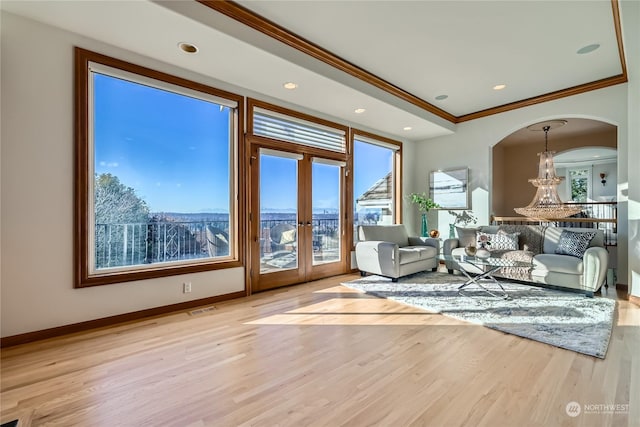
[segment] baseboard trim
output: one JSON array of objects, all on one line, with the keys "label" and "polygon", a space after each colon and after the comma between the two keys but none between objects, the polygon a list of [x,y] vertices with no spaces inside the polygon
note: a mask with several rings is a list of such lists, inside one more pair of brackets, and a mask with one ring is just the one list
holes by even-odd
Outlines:
[{"label": "baseboard trim", "polygon": [[640,306],[640,297],[633,295],[628,294],[629,299],[629,303],[630,302],[635,305]]},{"label": "baseboard trim", "polygon": [[237,292],[179,303],[158,307],[87,321],[36,331],[5,337],[0,338],[0,348],[4,348],[60,336],[84,331],[96,328],[108,326],[126,322],[188,309],[200,306],[238,298],[247,296],[245,290]]}]

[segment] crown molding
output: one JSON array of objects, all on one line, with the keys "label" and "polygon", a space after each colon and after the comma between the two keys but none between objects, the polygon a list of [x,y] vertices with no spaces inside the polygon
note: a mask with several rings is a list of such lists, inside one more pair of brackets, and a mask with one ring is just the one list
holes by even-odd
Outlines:
[{"label": "crown molding", "polygon": [[358,66],[311,42],[268,19],[231,0],[195,0],[200,4],[227,16],[291,47],[390,94],[454,124],[468,121],[571,96],[623,83],[628,81],[621,26],[618,0],[611,0],[613,18],[622,71],[620,75],[610,77],[541,95],[491,108],[459,116],[449,113]]}]

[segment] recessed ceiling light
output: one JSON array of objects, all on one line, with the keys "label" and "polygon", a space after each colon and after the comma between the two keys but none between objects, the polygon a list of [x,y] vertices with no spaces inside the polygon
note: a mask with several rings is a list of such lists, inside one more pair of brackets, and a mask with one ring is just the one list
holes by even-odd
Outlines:
[{"label": "recessed ceiling light", "polygon": [[407,126],[403,128],[403,130],[408,131],[412,130],[412,127],[411,126]]},{"label": "recessed ceiling light", "polygon": [[596,50],[600,47],[600,44],[596,44],[598,43],[594,44],[591,44],[583,47],[576,51],[578,52],[575,53],[580,54],[586,54],[592,52]]},{"label": "recessed ceiling light", "polygon": [[178,46],[183,52],[191,54],[194,54],[198,52],[198,47],[193,44],[185,42],[179,42]]},{"label": "recessed ceiling light", "polygon": [[434,98],[437,100],[444,100],[448,98],[448,95],[444,94],[440,95],[439,95]]},{"label": "recessed ceiling light", "polygon": [[506,88],[506,84],[499,84],[495,86],[492,88],[495,90],[501,90],[505,88]]},{"label": "recessed ceiling light", "polygon": [[363,108],[358,108],[353,111],[357,114],[361,114],[365,112],[367,110]]},{"label": "recessed ceiling light", "polygon": [[287,82],[283,84],[283,86],[284,88],[290,90],[296,89],[298,86],[299,85],[293,82]]},{"label": "recessed ceiling light", "polygon": [[601,156],[599,155],[593,155],[593,158],[598,158]]}]

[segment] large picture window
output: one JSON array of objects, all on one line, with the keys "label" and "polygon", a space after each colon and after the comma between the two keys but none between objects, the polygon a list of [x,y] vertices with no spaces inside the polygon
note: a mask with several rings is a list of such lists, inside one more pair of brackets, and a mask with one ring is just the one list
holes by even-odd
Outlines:
[{"label": "large picture window", "polygon": [[357,231],[358,225],[377,224],[395,224],[400,217],[400,200],[399,191],[400,185],[401,143],[372,135],[359,131],[354,131],[353,144],[353,170],[354,212],[353,216],[354,224],[354,244],[358,241]]},{"label": "large picture window", "polygon": [[238,216],[238,131],[240,98],[211,88],[77,49],[77,87],[85,96],[78,95],[78,183],[78,227],[81,237],[78,245],[80,273],[78,286],[110,283],[239,265],[240,258]]}]

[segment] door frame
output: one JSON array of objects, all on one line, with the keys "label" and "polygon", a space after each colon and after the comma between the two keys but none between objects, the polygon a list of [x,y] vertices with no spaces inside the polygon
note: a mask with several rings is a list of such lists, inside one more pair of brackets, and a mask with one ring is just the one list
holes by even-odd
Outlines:
[{"label": "door frame", "polygon": [[[247,199],[248,238],[247,253],[248,283],[247,288],[252,293],[345,273],[350,271],[351,239],[349,227],[352,215],[350,207],[352,204],[351,199],[348,153],[339,153],[253,135],[246,135],[248,163],[248,195]],[[300,162],[307,162],[308,166],[300,168],[298,176],[298,193],[299,221],[303,222],[312,221],[311,174],[311,158],[318,157],[347,163],[340,178],[340,228],[341,238],[340,261],[314,266],[312,247],[310,251],[311,257],[298,250],[298,269],[288,270],[260,275],[260,217],[259,202],[260,170],[259,153],[260,147],[305,156]],[[312,227],[298,226],[298,248],[305,247],[308,253],[311,246]]]}]

